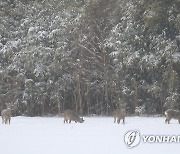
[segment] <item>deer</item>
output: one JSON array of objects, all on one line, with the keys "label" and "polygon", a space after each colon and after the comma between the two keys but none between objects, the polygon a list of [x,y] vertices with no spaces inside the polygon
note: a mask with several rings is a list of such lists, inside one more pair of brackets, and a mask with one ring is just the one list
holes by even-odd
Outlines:
[{"label": "deer", "polygon": [[168,123],[169,124],[171,119],[173,119],[173,118],[177,120],[178,120],[178,121],[180,125],[180,111],[175,110],[171,109],[167,109],[169,110],[165,111],[165,117],[166,115],[165,123]]},{"label": "deer", "polygon": [[8,124],[9,123],[10,125],[11,117],[11,110],[12,109],[8,108],[1,111],[2,123],[3,124]]},{"label": "deer", "polygon": [[77,124],[77,122],[82,123],[84,122],[83,118],[79,117],[73,110],[67,109],[69,110],[65,110],[64,113],[64,123],[71,123],[71,121],[75,121]]},{"label": "deer", "polygon": [[118,122],[117,123],[119,124],[122,118],[123,122],[124,125],[125,123],[125,116],[126,114],[125,109],[117,109],[113,112],[112,116],[113,114],[114,119],[114,123]]}]

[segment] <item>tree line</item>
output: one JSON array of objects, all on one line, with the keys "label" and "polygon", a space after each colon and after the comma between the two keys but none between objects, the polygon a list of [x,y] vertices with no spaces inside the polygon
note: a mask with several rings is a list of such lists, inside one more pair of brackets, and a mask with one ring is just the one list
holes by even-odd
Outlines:
[{"label": "tree line", "polygon": [[93,114],[102,115],[110,115],[114,109],[121,107],[122,104],[126,104],[126,110],[129,115],[134,114],[136,109],[143,106],[145,114],[163,114],[167,108],[180,109],[180,78],[180,11],[179,13],[180,3],[178,0],[146,0],[88,0],[90,1],[78,0],[74,1],[68,0],[51,1],[45,0],[16,0],[12,1],[0,1],[0,107],[1,110],[9,106],[13,107],[15,115],[40,116],[61,114],[65,109],[74,109],[78,114],[89,115]]}]

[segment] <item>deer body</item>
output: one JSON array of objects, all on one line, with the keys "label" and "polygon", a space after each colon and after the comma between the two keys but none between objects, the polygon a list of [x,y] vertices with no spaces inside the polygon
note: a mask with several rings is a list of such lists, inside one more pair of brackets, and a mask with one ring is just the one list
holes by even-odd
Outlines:
[{"label": "deer body", "polygon": [[114,122],[115,124],[117,122],[119,125],[121,118],[123,120],[123,124],[125,124],[125,118],[126,112],[125,114],[125,109],[117,109],[113,112]]},{"label": "deer body", "polygon": [[173,118],[177,120],[178,120],[178,121],[180,125],[180,111],[175,110],[171,109],[167,109],[169,110],[165,111],[165,117],[166,115],[165,123],[168,123],[169,125],[170,120]]},{"label": "deer body", "polygon": [[6,109],[2,110],[1,114],[2,120],[2,125],[3,123],[8,124],[9,123],[10,125],[11,115],[11,109],[7,108],[9,109]]},{"label": "deer body", "polygon": [[83,118],[80,118],[73,110],[67,109],[69,110],[65,110],[64,113],[64,123],[71,123],[71,121],[75,121],[77,124],[77,122],[82,123],[84,122]]}]

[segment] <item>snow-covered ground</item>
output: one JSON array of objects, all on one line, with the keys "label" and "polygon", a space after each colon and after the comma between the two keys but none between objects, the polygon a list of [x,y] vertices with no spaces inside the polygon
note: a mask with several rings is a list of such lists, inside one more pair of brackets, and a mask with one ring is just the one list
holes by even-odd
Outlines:
[{"label": "snow-covered ground", "polygon": [[63,118],[57,117],[13,117],[10,125],[4,125],[0,124],[0,154],[142,154],[140,153],[149,154],[155,154],[159,153],[166,154],[179,154],[180,148],[180,143],[145,143],[141,142],[138,146],[129,150],[124,142],[124,135],[130,130],[139,130],[142,135],[180,135],[180,126],[176,120],[172,120],[170,125],[164,123],[165,118],[159,117],[126,117],[126,125],[120,124],[115,124],[112,117],[85,117],[85,122],[82,124],[78,123],[64,124],[63,122]]}]

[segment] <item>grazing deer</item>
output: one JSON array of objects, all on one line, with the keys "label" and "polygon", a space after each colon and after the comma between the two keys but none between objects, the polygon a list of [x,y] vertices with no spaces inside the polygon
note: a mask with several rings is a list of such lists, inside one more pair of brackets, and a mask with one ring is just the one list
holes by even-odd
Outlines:
[{"label": "grazing deer", "polygon": [[167,109],[169,110],[165,111],[165,117],[166,115],[165,123],[166,123],[170,124],[169,123],[172,118],[179,120],[178,121],[180,125],[180,112],[176,110],[171,109]]},{"label": "grazing deer", "polygon": [[73,111],[69,109],[67,110],[65,110],[64,113],[64,123],[69,123],[67,122],[71,123],[71,121],[75,121],[77,124],[77,122],[82,123],[84,122],[83,118],[81,118]]},{"label": "grazing deer", "polygon": [[113,114],[114,119],[114,123],[116,123],[116,120],[119,125],[121,118],[123,120],[123,124],[125,124],[125,116],[126,114],[125,109],[117,109],[113,112],[112,116]]},{"label": "grazing deer", "polygon": [[10,125],[11,115],[11,109],[9,108],[7,109],[2,110],[1,114],[2,120],[2,125],[3,123],[8,124],[8,121]]}]

